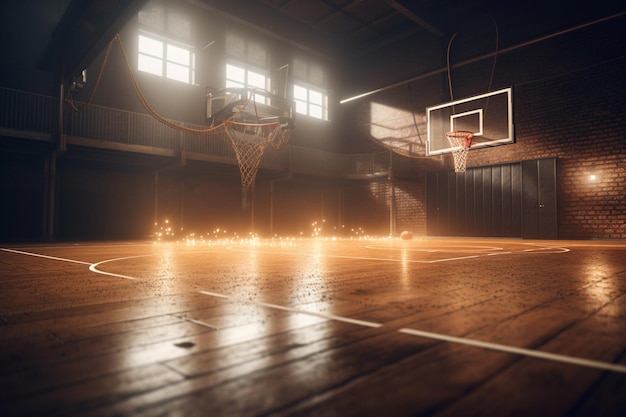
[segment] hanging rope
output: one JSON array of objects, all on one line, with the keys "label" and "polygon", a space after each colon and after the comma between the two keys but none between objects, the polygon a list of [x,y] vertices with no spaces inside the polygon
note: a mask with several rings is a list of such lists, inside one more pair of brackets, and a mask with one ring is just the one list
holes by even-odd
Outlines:
[{"label": "hanging rope", "polygon": [[447,48],[447,68],[448,82],[450,97],[450,101],[454,101],[453,93],[452,88],[451,74],[450,53],[452,43],[457,34],[458,33],[454,33],[450,40],[449,40]]},{"label": "hanging rope", "polygon": [[[494,57],[492,65],[491,75],[489,81],[488,88],[487,92],[491,92],[493,80],[494,77],[497,58],[498,53],[499,49],[499,29],[496,20],[491,16],[488,17],[493,21],[495,32],[495,48]],[[488,107],[490,97],[488,97],[485,106],[485,113]]]},{"label": "hanging rope", "polygon": [[[113,38],[119,43],[121,51],[126,63],[131,82],[140,101],[143,106],[148,112],[153,117],[162,123],[172,128],[195,133],[209,133],[222,128],[222,125],[203,129],[198,129],[182,126],[167,119],[160,115],[149,103],[142,91],[134,75],[134,73],[119,33]],[[248,105],[249,100],[244,106],[244,107]]]},{"label": "hanging rope", "polygon": [[[495,32],[495,49],[491,72],[488,84],[487,92],[491,92],[495,70],[498,52],[499,52],[499,29],[496,21],[492,16],[488,16],[492,22],[494,26]],[[454,101],[453,90],[452,85],[451,74],[450,53],[452,44],[457,34],[456,32],[450,39],[448,43],[447,50],[447,68],[448,82],[450,97],[450,101]]]},{"label": "hanging rope", "polygon": [[[80,107],[76,106],[71,94],[67,100],[72,108],[76,111],[80,111],[84,110],[90,105],[97,90],[105,67],[108,61],[112,47],[115,42],[119,44],[121,52],[124,58],[131,82],[138,98],[145,110],[154,118],[163,124],[175,129],[182,130],[187,132],[204,134],[214,132],[219,130],[223,130],[223,124],[216,126],[202,129],[198,129],[184,126],[167,119],[159,114],[150,104],[143,93],[136,79],[129,59],[119,34],[117,34],[107,47],[103,61],[95,84],[87,103]],[[254,105],[255,113],[259,118],[253,93],[243,104],[240,109],[226,120],[232,120],[249,105],[251,101]]]},{"label": "hanging rope", "polygon": [[71,92],[67,94],[68,96],[67,100],[74,111],[84,111],[90,106],[93,99],[98,88],[100,82],[111,51],[113,44],[112,40],[108,45],[105,53],[103,61],[100,67],[98,75],[92,91],[86,103],[79,107],[75,105]]}]

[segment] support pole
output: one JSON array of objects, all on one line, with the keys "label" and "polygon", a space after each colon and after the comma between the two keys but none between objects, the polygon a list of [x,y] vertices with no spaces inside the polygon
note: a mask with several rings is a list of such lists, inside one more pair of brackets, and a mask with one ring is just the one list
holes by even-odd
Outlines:
[{"label": "support pole", "polygon": [[185,222],[184,210],[185,204],[184,205],[185,199],[185,181],[183,178],[180,183],[179,196],[179,212],[178,231],[176,231],[176,234],[181,233],[180,239],[184,236]]},{"label": "support pole", "polygon": [[390,202],[389,206],[390,208],[389,219],[390,223],[389,228],[389,236],[392,237],[394,236],[396,231],[395,222],[395,213],[396,209],[395,198],[395,189],[393,167],[393,153],[394,152],[390,151],[389,155],[389,168],[388,179],[390,183]]},{"label": "support pole", "polygon": [[154,173],[153,184],[153,199],[154,197],[153,204],[153,232],[156,232],[156,228],[158,224],[159,206],[159,170],[155,169]]},{"label": "support pole", "polygon": [[343,214],[343,200],[342,196],[343,196],[342,188],[338,186],[337,193],[337,228],[343,233],[342,227],[343,225],[343,220],[342,222]]},{"label": "support pole", "polygon": [[45,187],[45,192],[44,199],[45,203],[44,210],[44,238],[48,241],[53,241],[55,238],[56,226],[57,172],[57,152],[54,151],[47,156],[44,166],[45,171],[44,175]]},{"label": "support pole", "polygon": [[65,116],[64,112],[64,108],[65,87],[62,80],[59,87],[58,115],[56,135],[57,148],[49,154],[44,165],[45,172],[44,177],[45,184],[44,187],[46,194],[44,197],[45,206],[44,207],[44,215],[43,234],[46,241],[55,241],[56,233],[57,203],[57,162],[58,156],[66,152],[67,146],[64,123]]},{"label": "support pole", "polygon": [[270,218],[270,236],[273,237],[274,235],[274,197],[275,181],[270,181],[270,208],[269,206],[270,214],[269,212]]},{"label": "support pole", "polygon": [[255,198],[254,193],[254,185],[250,187],[250,232],[254,234],[254,202]]}]

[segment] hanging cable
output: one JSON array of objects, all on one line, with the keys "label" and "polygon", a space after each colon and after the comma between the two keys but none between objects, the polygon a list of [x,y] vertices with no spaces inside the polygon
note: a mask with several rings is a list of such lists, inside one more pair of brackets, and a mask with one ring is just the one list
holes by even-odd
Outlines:
[{"label": "hanging cable", "polygon": [[167,119],[160,115],[149,103],[142,91],[134,75],[131,64],[124,47],[119,32],[115,37],[119,44],[123,56],[125,60],[132,85],[143,107],[156,119],[162,123],[172,128],[186,131],[194,133],[208,133],[222,128],[221,125],[204,129],[198,129],[182,126]]},{"label": "hanging cable", "polygon": [[[491,71],[489,79],[488,84],[487,92],[491,92],[499,48],[499,29],[496,21],[491,15],[486,16],[491,20],[494,26],[495,32],[495,50],[493,54],[493,59]],[[457,35],[457,31],[450,39],[448,43],[446,57],[447,61],[446,65],[447,71],[448,84],[450,97],[450,101],[454,101],[451,73],[450,52],[453,41]],[[453,113],[454,111],[454,105],[453,107]],[[488,98],[487,103],[488,105]]]},{"label": "hanging cable", "polygon": [[495,46],[494,57],[492,65],[491,75],[489,81],[487,92],[491,92],[493,80],[495,72],[496,63],[499,49],[499,29],[496,20],[492,17],[494,16],[489,16],[494,25],[495,33]]},{"label": "hanging cable", "polygon": [[448,43],[447,50],[447,70],[448,82],[450,97],[450,101],[454,101],[453,93],[452,88],[451,72],[450,57],[450,52],[452,43],[457,34],[456,32],[450,39]]},{"label": "hanging cable", "polygon": [[[496,63],[499,49],[499,29],[496,20],[492,16],[488,16],[494,24],[495,34],[495,50],[493,56],[493,60],[491,72],[487,92],[491,92],[493,80],[495,72]],[[484,111],[486,114],[489,102],[490,95],[486,100]]]},{"label": "hanging cable", "polygon": [[100,82],[112,48],[114,40],[112,40],[108,45],[101,65],[99,71],[97,78],[91,93],[86,103],[79,107],[75,105],[73,98],[70,90],[67,100],[74,111],[84,111],[90,106],[93,99],[98,88]]},{"label": "hanging cable", "polygon": [[[97,90],[105,67],[107,63],[113,43],[118,42],[122,54],[125,61],[130,79],[137,96],[142,105],[148,112],[151,116],[160,122],[172,128],[194,133],[210,133],[224,128],[222,124],[204,129],[199,129],[183,126],[167,119],[160,115],[150,104],[143,93],[134,75],[132,67],[119,33],[118,33],[108,45],[103,62],[100,68],[99,74],[90,96],[88,102],[79,108],[75,105],[71,95],[67,100],[75,111],[80,111],[85,109],[90,105]],[[239,110],[232,115],[226,120],[230,121],[245,109],[253,98],[249,96]]]}]

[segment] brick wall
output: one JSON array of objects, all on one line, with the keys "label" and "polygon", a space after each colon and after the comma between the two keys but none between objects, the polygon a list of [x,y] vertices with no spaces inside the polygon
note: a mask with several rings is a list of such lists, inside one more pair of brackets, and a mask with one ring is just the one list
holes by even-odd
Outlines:
[{"label": "brick wall", "polygon": [[395,222],[396,234],[399,234],[406,229],[416,235],[426,235],[426,221],[425,188],[423,183],[418,181],[396,181],[395,190],[396,217]]},{"label": "brick wall", "polygon": [[626,173],[624,160],[626,156],[626,120],[623,114],[626,104],[624,83],[625,65],[623,57],[582,70],[536,82],[514,87],[514,112],[516,144],[508,146],[472,151],[468,159],[468,166],[479,166],[505,162],[552,157],[558,158],[558,170],[559,238],[626,239]]}]

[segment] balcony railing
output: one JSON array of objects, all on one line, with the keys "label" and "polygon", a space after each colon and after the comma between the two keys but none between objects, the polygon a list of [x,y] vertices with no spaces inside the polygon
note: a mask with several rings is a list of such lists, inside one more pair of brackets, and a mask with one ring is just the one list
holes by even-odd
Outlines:
[{"label": "balcony railing", "polygon": [[0,128],[6,131],[21,131],[27,137],[31,137],[33,133],[49,135],[53,132],[58,123],[58,99],[54,97],[5,88],[0,88]]},{"label": "balcony railing", "polygon": [[[149,115],[95,105],[91,105],[82,111],[67,110],[64,122],[64,132],[68,138],[68,144],[79,142],[84,145],[84,139],[90,139],[89,143],[122,150],[126,149],[154,154],[156,150],[178,152],[185,152],[188,159],[199,159],[237,164],[236,156],[227,138],[222,130],[206,133],[198,133],[165,125]],[[267,149],[261,163],[264,168],[287,171],[290,166],[293,172],[337,177],[360,178],[385,175],[389,166],[389,152],[366,154],[338,154],[290,145],[280,150]],[[33,136],[25,132],[36,132],[47,134],[50,141],[58,125],[58,98],[4,88],[0,88],[0,130],[9,131],[13,134],[25,131],[24,137],[28,138]],[[205,129],[208,127],[181,122],[174,122],[180,126],[195,129]]]}]

